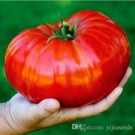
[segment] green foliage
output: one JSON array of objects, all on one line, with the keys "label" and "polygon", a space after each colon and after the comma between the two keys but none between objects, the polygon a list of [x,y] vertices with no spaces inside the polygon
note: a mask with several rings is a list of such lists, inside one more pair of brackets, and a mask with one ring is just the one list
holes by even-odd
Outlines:
[{"label": "green foliage", "polygon": [[[59,18],[57,14],[57,9],[63,17],[61,18],[66,18],[71,16],[74,12],[79,11],[85,9],[96,10],[105,14],[111,18],[124,29],[128,37],[131,47],[131,61],[130,65],[134,71],[135,67],[135,61],[134,63],[135,55],[135,48],[134,44],[135,38],[135,15],[134,17],[135,9],[135,2],[131,1],[130,2],[126,1],[84,1],[70,1],[72,0],[67,1],[63,1],[16,1],[6,1],[0,2],[0,102],[4,102],[8,100],[16,93],[6,79],[4,71],[4,56],[8,45],[11,40],[20,32],[25,29],[36,27],[37,25],[47,23],[54,22],[58,22]],[[133,74],[124,88],[124,92],[112,108],[98,116],[82,119],[75,121],[70,123],[57,125],[49,128],[44,129],[27,134],[28,135],[75,135],[98,135],[100,132],[100,135],[113,135],[117,134],[124,135],[134,135],[135,131],[135,111],[134,107],[135,103],[135,85],[132,84],[135,82],[135,77]],[[105,128],[102,130],[90,130],[86,131],[72,130],[72,124],[79,124],[79,123],[96,126],[102,126]],[[106,126],[110,125],[121,126],[125,126],[129,125],[134,128],[131,130],[124,130],[106,131]]]}]

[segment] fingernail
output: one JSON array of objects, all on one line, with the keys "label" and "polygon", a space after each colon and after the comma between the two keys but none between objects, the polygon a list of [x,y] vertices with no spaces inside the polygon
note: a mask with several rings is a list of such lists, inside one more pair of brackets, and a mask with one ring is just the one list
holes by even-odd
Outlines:
[{"label": "fingernail", "polygon": [[130,67],[128,68],[129,76],[132,74],[132,68]]}]

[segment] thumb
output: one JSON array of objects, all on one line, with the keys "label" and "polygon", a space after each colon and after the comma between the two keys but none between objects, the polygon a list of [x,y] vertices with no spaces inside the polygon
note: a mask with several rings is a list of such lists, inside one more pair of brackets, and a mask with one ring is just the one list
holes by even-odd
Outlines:
[{"label": "thumb", "polygon": [[48,117],[60,109],[60,104],[57,100],[52,98],[47,98],[49,99],[46,99],[42,101],[39,103],[37,108],[38,110],[37,109],[39,117],[40,118],[42,119]]}]

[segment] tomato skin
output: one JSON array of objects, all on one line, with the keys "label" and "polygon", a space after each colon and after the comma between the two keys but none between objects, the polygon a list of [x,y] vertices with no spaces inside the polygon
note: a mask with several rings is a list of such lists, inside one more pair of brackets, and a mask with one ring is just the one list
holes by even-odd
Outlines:
[{"label": "tomato skin", "polygon": [[[47,25],[41,25],[36,28],[26,30],[22,32],[12,40],[7,50],[5,58],[5,67],[6,75],[9,81],[13,87],[25,97],[32,102],[37,103],[46,98],[54,98],[60,101],[62,107],[76,107],[97,102],[107,96],[119,83],[124,75],[129,63],[130,59],[130,49],[128,40],[124,31],[108,17],[96,11],[85,10],[76,13],[69,19],[65,20],[70,23],[70,28],[76,20],[79,19],[79,22],[77,26],[75,39],[71,40],[63,40],[55,38],[47,42],[48,38],[52,35],[52,29]],[[54,27],[60,28],[60,23],[57,24],[52,24],[56,26]]]}]

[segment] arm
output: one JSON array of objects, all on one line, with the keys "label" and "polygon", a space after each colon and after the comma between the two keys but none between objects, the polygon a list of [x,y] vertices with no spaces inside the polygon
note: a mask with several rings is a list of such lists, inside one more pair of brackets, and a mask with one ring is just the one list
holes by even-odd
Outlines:
[{"label": "arm", "polygon": [[35,104],[31,103],[19,94],[16,94],[13,98],[12,96],[11,100],[4,104],[0,104],[0,122],[1,120],[0,129],[0,133],[6,135],[21,135],[25,133],[31,132],[38,129],[43,128],[70,121],[81,118],[97,115],[101,113],[111,107],[118,98],[122,92],[122,87],[124,86],[132,72],[131,68],[128,68],[126,73],[124,77],[118,87],[115,88],[112,93],[111,93],[105,98],[97,103],[77,108],[60,108],[60,103],[55,99],[46,99],[42,101],[38,104]]}]

